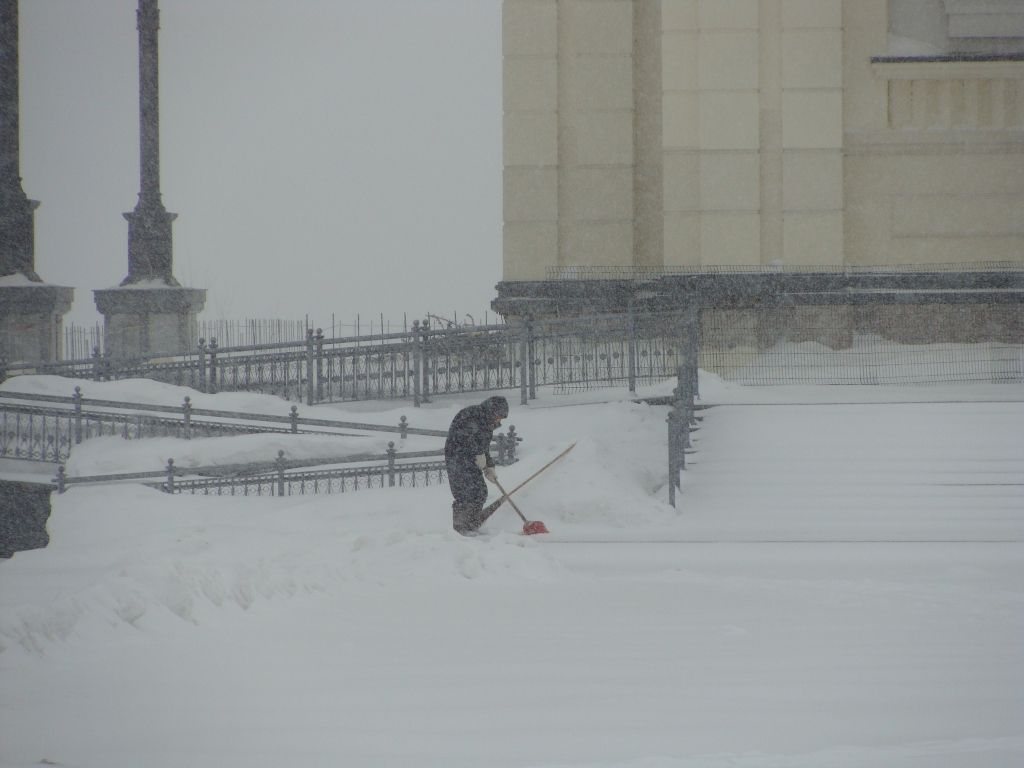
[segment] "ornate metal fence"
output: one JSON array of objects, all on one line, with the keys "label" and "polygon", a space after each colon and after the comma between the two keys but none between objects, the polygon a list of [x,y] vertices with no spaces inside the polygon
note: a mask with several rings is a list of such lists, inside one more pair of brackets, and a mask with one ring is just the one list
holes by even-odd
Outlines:
[{"label": "ornate metal fence", "polygon": [[634,315],[617,315],[557,321],[529,325],[530,358],[536,385],[551,385],[558,393],[605,386],[628,386],[633,391],[638,384],[652,384],[675,376],[679,366],[684,363],[688,339],[696,341],[696,327],[686,313],[646,313]]},{"label": "ornate metal fence", "polygon": [[196,421],[186,424],[180,419],[166,418],[144,413],[105,412],[86,410],[77,411],[43,406],[25,406],[0,401],[0,458],[8,458],[59,463],[68,460],[73,445],[86,439],[103,436],[118,436],[127,439],[138,439],[158,437],[211,437],[268,432],[291,432],[285,428],[277,428],[266,425],[251,425]]},{"label": "ornate metal fence", "polygon": [[[428,462],[398,464],[391,470],[385,465],[366,467],[285,473],[282,478],[275,474],[238,478],[211,478],[183,480],[175,483],[170,492],[181,494],[229,496],[268,496],[325,495],[391,487],[419,487],[447,483],[446,465],[443,461]],[[167,483],[148,484],[166,492]]]},{"label": "ornate metal fence", "polygon": [[67,415],[47,409],[6,404],[0,414],[0,458],[50,462],[62,462],[68,458],[73,440],[73,419]]},{"label": "ornate metal fence", "polygon": [[680,314],[644,314],[519,321],[513,324],[439,328],[415,321],[407,332],[327,339],[320,330],[308,330],[305,342],[219,348],[215,340],[204,341],[189,354],[127,358],[102,357],[41,364],[19,364],[0,369],[0,377],[26,373],[46,373],[99,381],[129,378],[149,378],[206,392],[233,391],[260,392],[313,403],[413,397],[415,406],[435,395],[518,388],[534,397],[539,384],[570,392],[579,388],[649,382],[671,377],[680,361],[680,342],[685,324]]},{"label": "ornate metal fence", "polygon": [[[1024,381],[1024,345],[1020,345],[1012,308],[986,308],[989,325],[1007,325],[1006,341],[938,343],[921,337],[899,344],[900,309],[836,305],[724,310],[717,309],[632,312],[539,320],[523,319],[509,324],[440,328],[416,321],[406,332],[326,339],[321,330],[308,330],[305,342],[226,347],[204,341],[190,354],[131,358],[94,357],[90,359],[0,367],[0,377],[22,373],[47,373],[98,380],[146,377],[207,392],[244,391],[272,394],[309,404],[343,401],[412,398],[415,406],[436,395],[520,388],[522,402],[536,396],[537,386],[549,386],[559,393],[588,388],[651,383],[671,377],[698,341],[701,366],[730,380],[748,384],[853,383],[899,384]],[[957,318],[969,312],[947,307],[936,309],[936,326],[955,333]],[[974,308],[966,326],[977,326],[979,309]]]},{"label": "ornate metal fence", "polygon": [[[123,473],[99,476],[67,477],[63,466],[59,467],[55,481],[59,493],[64,493],[69,485],[88,485],[160,480],[142,483],[167,493],[242,496],[274,496],[341,493],[385,487],[419,487],[444,483],[447,479],[445,461],[407,461],[442,456],[444,451],[398,452],[390,442],[385,454],[299,460],[286,460],[282,450],[275,461],[235,465],[219,465],[204,467],[178,467],[171,458],[164,470],[138,473]],[[315,471],[310,467],[338,465]]]}]

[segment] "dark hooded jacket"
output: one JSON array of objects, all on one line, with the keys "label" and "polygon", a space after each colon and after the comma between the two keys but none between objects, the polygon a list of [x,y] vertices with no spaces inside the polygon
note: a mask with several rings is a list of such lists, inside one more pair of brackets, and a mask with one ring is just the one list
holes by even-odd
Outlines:
[{"label": "dark hooded jacket", "polygon": [[445,446],[445,457],[447,462],[474,465],[475,457],[480,454],[485,454],[487,458],[487,466],[495,466],[489,452],[494,429],[493,421],[495,416],[507,418],[509,410],[506,398],[499,396],[494,396],[477,405],[467,407],[458,412],[451,424]]}]

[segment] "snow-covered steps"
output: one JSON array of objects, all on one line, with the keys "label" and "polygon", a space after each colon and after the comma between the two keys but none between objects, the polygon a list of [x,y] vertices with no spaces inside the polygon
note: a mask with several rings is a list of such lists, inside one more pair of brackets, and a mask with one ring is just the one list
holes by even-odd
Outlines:
[{"label": "snow-covered steps", "polygon": [[689,534],[736,540],[1017,540],[1024,538],[1024,403],[977,403],[720,406],[704,412],[703,429],[694,437],[698,452],[690,458],[681,504]]}]

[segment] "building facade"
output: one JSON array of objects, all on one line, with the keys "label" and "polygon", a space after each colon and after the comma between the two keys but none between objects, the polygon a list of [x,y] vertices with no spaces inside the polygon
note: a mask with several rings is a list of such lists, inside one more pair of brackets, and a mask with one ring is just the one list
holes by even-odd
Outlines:
[{"label": "building facade", "polygon": [[1024,266],[1024,3],[1020,0],[504,0],[504,281],[538,281],[575,267],[874,266],[1008,262]]}]

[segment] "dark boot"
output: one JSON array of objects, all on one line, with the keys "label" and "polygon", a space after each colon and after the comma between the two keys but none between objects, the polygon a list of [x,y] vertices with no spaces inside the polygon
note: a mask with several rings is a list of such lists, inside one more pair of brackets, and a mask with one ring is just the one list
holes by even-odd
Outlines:
[{"label": "dark boot", "polygon": [[463,535],[469,535],[477,532],[485,519],[481,507],[473,506],[453,505],[453,527],[455,531]]}]

